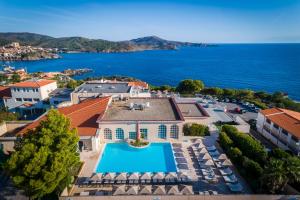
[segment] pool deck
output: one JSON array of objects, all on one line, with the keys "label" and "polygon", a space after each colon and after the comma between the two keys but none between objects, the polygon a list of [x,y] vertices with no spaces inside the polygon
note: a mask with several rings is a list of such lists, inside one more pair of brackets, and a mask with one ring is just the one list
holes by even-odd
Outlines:
[{"label": "pool deck", "polygon": [[[193,182],[193,189],[195,193],[203,192],[209,190],[216,191],[220,194],[233,194],[229,191],[228,187],[224,181],[218,170],[214,170],[217,179],[216,183],[210,183],[205,180],[203,176],[199,165],[193,153],[191,146],[192,142],[179,142],[175,142],[176,143],[180,143],[182,146],[183,154],[187,161],[189,170],[188,171],[191,178]],[[101,143],[101,148],[99,152],[82,152],[80,156],[85,163],[79,175],[78,180],[87,177],[91,177],[93,174],[97,165],[98,161],[100,158],[101,152],[105,145]],[[93,192],[99,190],[99,187],[89,186],[91,187],[80,187],[75,184],[71,192],[70,196],[77,196],[80,192],[87,191]],[[216,144],[217,133],[207,137],[202,138],[203,144],[207,146],[215,145],[220,153],[224,151]],[[231,167],[239,181],[244,189],[243,194],[252,194],[252,192],[247,184],[244,180],[238,173],[236,169],[235,170],[234,166]],[[105,190],[110,192],[113,188],[109,185],[105,186],[101,186],[101,190]]]}]

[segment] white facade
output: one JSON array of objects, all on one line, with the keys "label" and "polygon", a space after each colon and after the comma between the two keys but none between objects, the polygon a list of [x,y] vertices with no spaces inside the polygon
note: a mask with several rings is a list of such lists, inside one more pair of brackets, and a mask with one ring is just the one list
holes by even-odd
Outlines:
[{"label": "white facade", "polygon": [[11,98],[7,99],[4,100],[5,108],[6,106],[9,110],[13,110],[18,107],[26,103],[34,105],[35,108],[40,108],[44,107],[42,101],[48,98],[49,98],[49,93],[50,93],[57,88],[57,86],[56,82],[52,82],[48,84],[38,87],[31,87],[23,86],[25,87],[15,86],[14,85],[10,86],[11,94]]},{"label": "white facade", "polygon": [[291,150],[297,153],[298,154],[300,150],[300,140],[291,133],[290,133],[270,120],[265,117],[262,113],[258,113],[257,124],[256,123],[257,131],[260,133],[266,138],[270,140],[272,143],[285,150]]}]

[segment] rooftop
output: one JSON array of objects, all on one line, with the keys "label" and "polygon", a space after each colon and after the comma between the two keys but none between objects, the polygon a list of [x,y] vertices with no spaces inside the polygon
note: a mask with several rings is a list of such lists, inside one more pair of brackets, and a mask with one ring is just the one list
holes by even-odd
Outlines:
[{"label": "rooftop", "polygon": [[30,80],[22,82],[16,83],[9,86],[12,87],[17,87],[28,88],[26,87],[31,88],[39,88],[46,85],[56,82],[55,80],[51,80],[41,79],[39,80]]},{"label": "rooftop", "polygon": [[207,117],[209,116],[206,111],[202,108],[202,106],[197,103],[177,103],[178,106],[181,112],[184,117]]},{"label": "rooftop", "polygon": [[77,93],[81,93],[85,92],[90,93],[128,93],[130,92],[131,86],[128,85],[128,83],[110,83],[92,82],[86,82],[78,87],[74,92]]},{"label": "rooftop", "polygon": [[66,88],[58,88],[56,89],[49,94],[51,97],[60,98],[70,98],[70,94],[73,90],[74,89]]},{"label": "rooftop", "polygon": [[[96,134],[98,126],[97,122],[96,122],[98,118],[102,116],[104,113],[108,104],[110,97],[105,97],[103,98],[99,98],[89,99],[77,104],[67,107],[62,108],[58,108],[58,111],[63,114],[70,119],[71,123],[71,128],[77,128],[79,136],[93,136]],[[24,128],[18,133],[21,134],[21,135],[25,133],[30,129],[33,129],[37,127],[40,123],[42,121],[46,119],[46,115],[44,115],[44,116],[35,121]]]},{"label": "rooftop", "polygon": [[11,91],[9,87],[1,86],[0,87],[0,98],[11,98]]},{"label": "rooftop", "polygon": [[[108,108],[103,117],[98,120],[103,121],[168,121],[183,120],[181,113],[177,106],[175,102],[172,98],[131,98],[126,101],[121,101],[113,102]],[[141,105],[145,107],[143,110],[139,109]],[[132,104],[135,109],[129,109]]]},{"label": "rooftop", "polygon": [[270,120],[293,135],[300,139],[300,113],[290,110],[278,108],[272,108],[270,109],[262,110],[261,113],[266,116],[266,118]]}]

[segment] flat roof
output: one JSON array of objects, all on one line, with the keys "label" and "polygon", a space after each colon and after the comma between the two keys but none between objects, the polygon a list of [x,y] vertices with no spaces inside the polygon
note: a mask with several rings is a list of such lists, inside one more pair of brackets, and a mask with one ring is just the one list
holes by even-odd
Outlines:
[{"label": "flat roof", "polygon": [[73,90],[69,88],[58,88],[56,89],[49,94],[51,97],[62,98],[70,98],[70,94]]},{"label": "flat roof", "polygon": [[75,89],[77,90],[73,91],[76,93],[85,93],[83,92],[92,93],[100,93],[98,94],[105,93],[129,93],[131,88],[132,87],[127,84],[129,83],[109,83],[91,82],[87,82],[85,83],[84,83]]},{"label": "flat roof", "polygon": [[[98,122],[105,121],[175,121],[180,120],[180,121],[184,120],[182,116],[180,111],[175,102],[172,98],[130,98],[129,100],[123,101],[112,102],[111,104],[107,109],[103,117]],[[130,109],[130,105],[146,105],[148,102],[150,106],[146,107],[142,110],[134,110]]]},{"label": "flat roof", "polygon": [[195,103],[177,103],[178,106],[181,112],[184,117],[208,117],[208,115],[202,108],[199,104]]}]

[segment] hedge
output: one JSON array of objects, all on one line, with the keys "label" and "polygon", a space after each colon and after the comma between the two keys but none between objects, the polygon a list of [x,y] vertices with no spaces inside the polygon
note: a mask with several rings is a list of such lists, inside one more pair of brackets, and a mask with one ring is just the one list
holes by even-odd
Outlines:
[{"label": "hedge", "polygon": [[209,128],[207,126],[199,124],[194,123],[192,124],[185,124],[183,127],[183,131],[185,136],[205,136],[209,135]]}]

